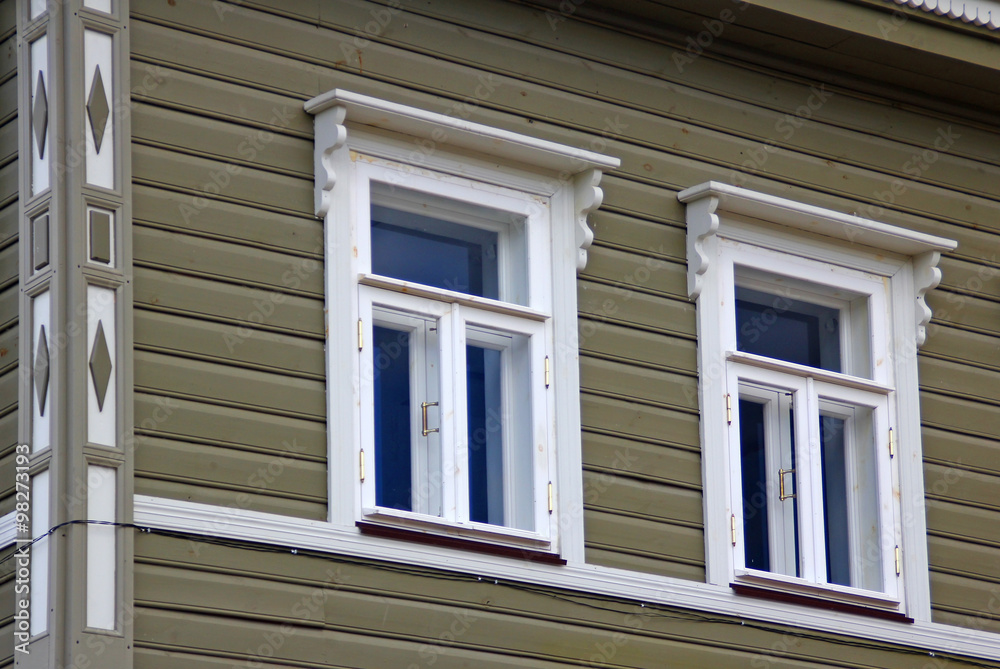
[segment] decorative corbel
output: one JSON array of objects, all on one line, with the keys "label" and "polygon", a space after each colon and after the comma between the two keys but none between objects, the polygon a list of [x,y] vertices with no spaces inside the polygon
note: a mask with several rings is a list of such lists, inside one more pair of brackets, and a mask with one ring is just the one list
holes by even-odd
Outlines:
[{"label": "decorative corbel", "polygon": [[711,260],[704,247],[705,243],[718,232],[719,224],[719,218],[716,212],[720,202],[719,198],[715,196],[709,196],[695,201],[688,202],[686,212],[687,234],[688,278],[688,291],[690,299],[697,299],[703,289],[703,278],[708,269]]},{"label": "decorative corbel", "polygon": [[325,110],[316,116],[314,123],[316,136],[315,145],[315,209],[317,218],[324,218],[329,211],[332,203],[332,190],[336,181],[336,175],[333,163],[334,153],[345,144],[347,137],[347,127],[343,124],[346,114],[346,108],[338,105]]},{"label": "decorative corbel", "polygon": [[929,251],[914,257],[913,262],[914,285],[916,301],[915,320],[916,345],[919,349],[926,341],[926,325],[931,320],[932,312],[925,299],[927,293],[939,284],[942,276],[940,270],[937,266],[941,255],[939,251]]},{"label": "decorative corbel", "polygon": [[574,192],[575,198],[576,231],[577,255],[577,272],[585,270],[588,258],[587,250],[593,242],[594,234],[588,223],[588,215],[599,207],[603,200],[603,190],[598,186],[602,177],[602,171],[595,169],[588,169],[576,175]]}]

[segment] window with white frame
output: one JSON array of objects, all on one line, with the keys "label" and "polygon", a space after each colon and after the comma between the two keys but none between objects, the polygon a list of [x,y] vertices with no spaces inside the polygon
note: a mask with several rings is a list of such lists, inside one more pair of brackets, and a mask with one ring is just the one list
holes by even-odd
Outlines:
[{"label": "window with white frame", "polygon": [[922,496],[919,413],[915,353],[930,315],[922,296],[940,280],[936,266],[941,252],[955,248],[951,241],[710,181],[678,195],[687,204],[689,293],[698,300],[699,370],[704,458],[706,550],[709,581],[745,592],[783,592],[918,617],[929,612]]},{"label": "window with white frame", "polygon": [[406,538],[458,537],[468,547],[501,546],[580,559],[583,537],[566,510],[580,507],[579,379],[576,343],[576,271],[582,267],[591,238],[586,214],[600,204],[600,170],[616,167],[617,159],[337,89],[309,102],[306,109],[316,115],[317,210],[327,225],[328,386],[331,451],[331,520],[385,535],[387,528]]}]

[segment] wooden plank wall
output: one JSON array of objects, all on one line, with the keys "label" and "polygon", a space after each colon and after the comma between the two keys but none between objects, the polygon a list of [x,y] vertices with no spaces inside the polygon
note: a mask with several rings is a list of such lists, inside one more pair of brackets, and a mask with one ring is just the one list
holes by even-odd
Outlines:
[{"label": "wooden plank wall", "polygon": [[[0,517],[14,510],[14,467],[18,414],[18,298],[19,284],[18,245],[19,223],[18,128],[17,37],[16,0],[0,0],[0,482]],[[14,661],[14,559],[8,559],[0,564],[0,667],[12,666]],[[0,559],[10,557],[13,548],[0,551]]]},{"label": "wooden plank wall", "polygon": [[[240,79],[203,70],[216,59],[233,62],[225,45],[151,23],[142,17],[148,9],[176,9],[163,3],[137,3],[136,7],[132,85],[135,302],[136,492],[312,518],[326,518],[326,460],[322,224],[312,216],[311,119],[303,114],[299,99],[247,86]],[[209,3],[197,3],[195,17],[206,11],[216,17]]]},{"label": "wooden plank wall", "polygon": [[386,669],[453,669],[568,669],[572,667],[686,667],[799,669],[829,667],[844,669],[911,669],[924,666],[926,655],[903,654],[896,649],[855,639],[807,637],[775,625],[755,626],[736,619],[712,616],[487,579],[473,575],[448,575],[406,566],[349,561],[335,557],[268,553],[139,533],[137,541],[135,632],[135,668],[140,669],[213,669],[219,667],[268,667]]},{"label": "wooden plank wall", "polygon": [[[1000,364],[999,145],[998,129],[777,73],[709,54],[678,70],[669,46],[518,3],[439,1],[408,5],[406,14],[365,0],[169,3],[132,1],[136,334],[137,492],[319,518],[324,516],[325,454],[321,227],[312,216],[312,127],[300,104],[335,86],[444,112],[453,110],[481,122],[622,157],[623,167],[604,178],[605,203],[592,219],[596,237],[580,289],[587,558],[595,563],[697,580],[704,578],[694,307],[685,296],[684,210],[676,200],[677,191],[712,178],[957,239],[961,247],[943,260],[944,282],[931,298],[936,314],[921,358],[934,616],[938,620],[1000,631],[988,610],[1000,582]],[[171,589],[147,587],[145,568],[136,575],[140,605],[184,619],[179,602],[158,600]],[[943,133],[955,139],[913,180],[906,170]],[[182,566],[164,563],[162,578],[188,579]],[[266,580],[256,583],[263,593],[279,586]]]}]

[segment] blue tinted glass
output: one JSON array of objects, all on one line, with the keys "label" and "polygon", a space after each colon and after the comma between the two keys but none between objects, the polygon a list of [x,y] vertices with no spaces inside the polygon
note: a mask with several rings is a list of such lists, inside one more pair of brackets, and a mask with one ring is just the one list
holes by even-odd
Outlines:
[{"label": "blue tinted glass", "polygon": [[847,501],[847,479],[845,445],[845,420],[836,417],[820,416],[820,436],[822,455],[824,514],[824,530],[827,559],[827,582],[851,586],[850,563],[850,538]]},{"label": "blue tinted glass", "polygon": [[467,374],[470,511],[471,521],[504,525],[503,476],[503,447],[501,393],[501,351],[471,346],[466,346]]},{"label": "blue tinted glass", "polygon": [[769,546],[769,532],[767,518],[767,477],[765,452],[764,405],[741,399],[739,403],[744,535],[745,549],[745,561],[748,568],[770,571]]},{"label": "blue tinted glass", "polygon": [[[420,218],[421,227],[407,227],[378,221],[373,218],[371,225],[372,269],[373,273],[425,285],[499,300],[496,272],[497,234],[467,227]],[[439,234],[434,227],[458,232],[454,235]]]},{"label": "blue tinted glass", "polygon": [[376,505],[403,510],[412,510],[410,374],[409,370],[410,356],[408,333],[384,327],[374,326],[373,333],[374,392],[376,483]]},{"label": "blue tinted glass", "polygon": [[736,299],[737,350],[789,362],[837,372],[841,371],[838,326],[838,310],[789,299],[785,297],[754,292],[754,299]]}]

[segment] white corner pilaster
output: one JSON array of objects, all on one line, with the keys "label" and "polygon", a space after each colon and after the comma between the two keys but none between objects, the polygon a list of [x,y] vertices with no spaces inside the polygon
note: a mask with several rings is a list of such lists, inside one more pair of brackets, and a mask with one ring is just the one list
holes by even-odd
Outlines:
[{"label": "white corner pilaster", "polygon": [[132,518],[131,294],[129,70],[128,0],[17,0],[20,178],[20,340],[29,344],[20,348],[19,441],[28,447],[32,488],[31,537],[47,537],[35,545],[32,557],[29,638],[23,640],[29,653],[15,653],[15,667],[47,668],[70,666],[132,667],[132,530],[115,526]]}]

